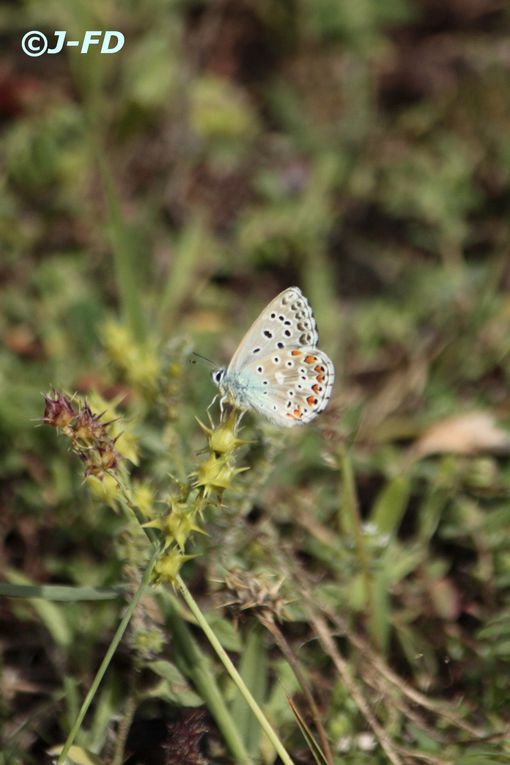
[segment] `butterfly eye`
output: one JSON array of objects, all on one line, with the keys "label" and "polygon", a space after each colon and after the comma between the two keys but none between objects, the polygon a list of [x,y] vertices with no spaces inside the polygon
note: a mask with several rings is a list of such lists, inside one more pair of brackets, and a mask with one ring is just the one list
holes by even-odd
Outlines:
[{"label": "butterfly eye", "polygon": [[217,384],[215,385],[220,385],[221,382],[225,374],[225,368],[221,368],[212,372],[212,380]]}]

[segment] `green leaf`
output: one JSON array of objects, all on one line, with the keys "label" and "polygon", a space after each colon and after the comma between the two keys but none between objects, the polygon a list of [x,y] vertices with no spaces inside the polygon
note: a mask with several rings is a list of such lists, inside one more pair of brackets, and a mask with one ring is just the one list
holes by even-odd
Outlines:
[{"label": "green leaf", "polygon": [[[258,704],[262,706],[265,699],[267,687],[267,652],[264,640],[264,635],[260,626],[258,624],[249,632],[242,656],[239,669],[241,676]],[[255,756],[258,752],[261,728],[257,721],[238,690],[231,705],[233,719],[247,748],[249,753]]]},{"label": "green leaf", "polygon": [[226,619],[218,617],[219,616],[208,613],[207,618],[212,628],[225,650],[229,651],[240,652],[242,647],[239,631],[235,628],[233,624]]},{"label": "green leaf", "polygon": [[391,612],[389,600],[389,589],[390,581],[384,569],[377,572],[373,579],[372,594],[372,610],[370,614],[370,630],[377,645],[385,654],[387,650],[390,631],[390,620]]},{"label": "green leaf", "polygon": [[190,687],[184,676],[175,665],[168,661],[164,660],[156,660],[146,664],[147,668],[162,678],[163,682],[160,683],[147,692],[146,697],[153,697],[162,698],[173,703],[186,706],[195,707],[203,705],[203,700]]},{"label": "green leaf", "polygon": [[[30,597],[25,600],[30,604],[50,633],[57,644],[63,647],[67,647],[71,644],[73,637],[72,631],[67,621],[65,613],[62,608],[47,600],[40,597]],[[24,575],[10,568],[6,573],[7,578],[17,585],[25,585],[29,584],[29,579]]]},{"label": "green leaf", "polygon": [[39,585],[11,584],[0,581],[0,596],[16,598],[40,598],[52,601],[63,601],[71,602],[84,601],[107,600],[115,599],[121,596],[126,587],[122,585],[107,588],[93,587],[83,587],[63,585]]},{"label": "green leaf", "polygon": [[376,526],[380,533],[394,535],[397,533],[399,526],[408,504],[411,486],[409,476],[398,476],[387,483],[379,495],[372,509],[371,518],[372,523]]}]

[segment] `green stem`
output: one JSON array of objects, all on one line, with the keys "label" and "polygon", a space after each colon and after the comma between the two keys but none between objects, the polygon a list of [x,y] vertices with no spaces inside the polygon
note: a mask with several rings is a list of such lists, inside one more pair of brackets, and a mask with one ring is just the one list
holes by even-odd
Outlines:
[{"label": "green stem", "polygon": [[128,606],[106,653],[97,672],[93,682],[86,696],[57,761],[57,765],[64,765],[67,754],[75,739],[90,705],[98,689],[128,625],[136,607],[148,584],[155,564],[160,554],[160,548],[157,547],[153,550],[152,555],[146,568],[139,586],[136,592]]},{"label": "green stem", "polygon": [[292,760],[274,730],[257,703],[208,623],[180,575],[176,579],[177,584],[187,605],[215,651],[230,676],[238,688],[282,761],[286,765],[294,765]]},{"label": "green stem", "polygon": [[356,547],[357,555],[365,586],[365,600],[367,613],[372,617],[373,611],[373,591],[369,557],[366,546],[360,516],[351,459],[347,451],[342,448],[339,458],[342,481],[343,509],[347,516],[343,525],[353,535]]},{"label": "green stem", "polygon": [[237,765],[253,765],[237,726],[231,715],[204,653],[196,643],[184,620],[180,614],[174,597],[167,591],[163,591],[161,595],[172,635],[178,667],[182,662],[183,671],[192,681],[214,719]]}]

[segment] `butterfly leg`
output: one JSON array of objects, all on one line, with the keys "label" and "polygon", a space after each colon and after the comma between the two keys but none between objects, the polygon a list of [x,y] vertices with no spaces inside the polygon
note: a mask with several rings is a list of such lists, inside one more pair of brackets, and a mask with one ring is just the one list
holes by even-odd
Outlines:
[{"label": "butterfly leg", "polygon": [[218,398],[218,394],[216,394],[213,398],[211,402],[207,408],[207,412],[211,425],[213,424],[210,411],[213,406]]},{"label": "butterfly leg", "polygon": [[220,406],[221,418],[222,420],[225,412],[224,406],[228,401],[228,397],[227,395],[223,395],[220,399]]}]

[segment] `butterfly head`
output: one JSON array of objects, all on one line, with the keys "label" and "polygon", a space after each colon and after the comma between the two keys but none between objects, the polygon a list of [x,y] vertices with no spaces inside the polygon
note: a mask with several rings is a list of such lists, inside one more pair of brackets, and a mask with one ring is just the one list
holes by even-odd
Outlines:
[{"label": "butterfly head", "polygon": [[226,368],[218,368],[213,371],[211,376],[214,383],[221,389],[222,383],[223,380],[226,372]]}]

